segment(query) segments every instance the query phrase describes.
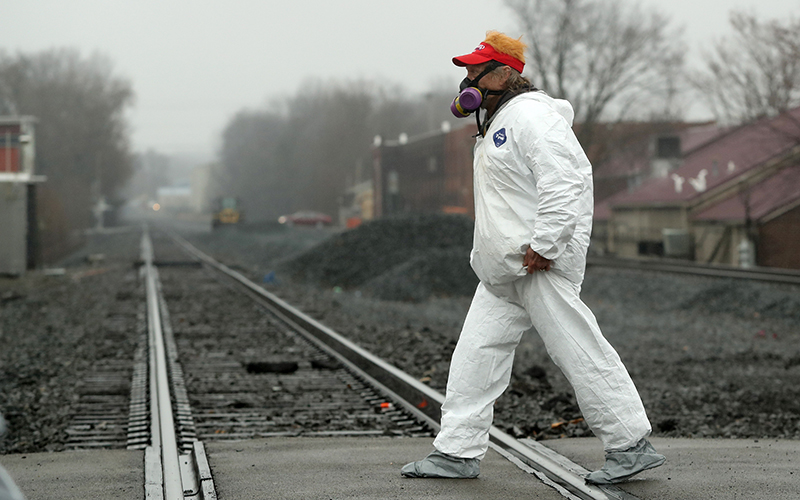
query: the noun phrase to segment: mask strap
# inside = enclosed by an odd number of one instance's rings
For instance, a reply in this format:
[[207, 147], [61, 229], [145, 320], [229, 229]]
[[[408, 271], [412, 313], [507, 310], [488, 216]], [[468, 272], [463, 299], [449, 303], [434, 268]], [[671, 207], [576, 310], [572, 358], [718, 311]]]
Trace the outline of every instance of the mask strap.
[[503, 64], [497, 61], [492, 60], [482, 72], [476, 77], [472, 80], [469, 86], [473, 86], [480, 89], [479, 84], [480, 80], [485, 76], [499, 67], [503, 66]]

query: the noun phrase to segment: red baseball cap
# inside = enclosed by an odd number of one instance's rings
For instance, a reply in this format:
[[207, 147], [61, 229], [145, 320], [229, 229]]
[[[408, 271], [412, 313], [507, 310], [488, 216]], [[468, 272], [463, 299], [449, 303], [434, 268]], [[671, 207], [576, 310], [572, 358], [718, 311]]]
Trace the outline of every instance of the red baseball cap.
[[482, 64], [491, 60], [494, 60], [511, 67], [521, 73], [524, 67], [524, 63], [518, 59], [507, 54], [496, 51], [492, 46], [483, 41], [472, 53], [452, 58], [454, 65], [462, 67], [468, 65], [475, 65]]

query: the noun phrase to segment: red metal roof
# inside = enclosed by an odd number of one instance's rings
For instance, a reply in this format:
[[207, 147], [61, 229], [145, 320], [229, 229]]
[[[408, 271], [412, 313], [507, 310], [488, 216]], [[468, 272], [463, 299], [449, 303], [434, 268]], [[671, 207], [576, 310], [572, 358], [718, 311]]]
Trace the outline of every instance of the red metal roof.
[[665, 178], [654, 178], [647, 180], [637, 189], [628, 193], [622, 193], [609, 199], [611, 206], [629, 205], [676, 204], [688, 202], [704, 193], [761, 165], [771, 159], [780, 157], [794, 146], [800, 144], [800, 106], [779, 117], [764, 119], [752, 124], [739, 127], [713, 141], [698, 148], [685, 157], [682, 165]]
[[730, 131], [731, 127], [724, 127], [714, 123], [706, 123], [682, 130], [678, 135], [681, 142], [681, 151], [683, 155], [687, 155], [699, 147], [706, 144], [720, 136]]
[[782, 170], [758, 184], [713, 206], [694, 216], [694, 220], [744, 221], [748, 204], [749, 206], [751, 220], [757, 220], [769, 216], [785, 206], [800, 202], [800, 164]]

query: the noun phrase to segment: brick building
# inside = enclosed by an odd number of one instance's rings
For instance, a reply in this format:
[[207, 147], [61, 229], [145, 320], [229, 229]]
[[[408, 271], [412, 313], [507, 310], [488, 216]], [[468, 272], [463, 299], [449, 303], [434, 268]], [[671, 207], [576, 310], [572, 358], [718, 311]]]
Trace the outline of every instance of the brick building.
[[376, 217], [405, 213], [456, 213], [474, 216], [474, 207], [472, 179], [472, 156], [477, 128], [474, 124], [457, 129], [437, 131], [412, 138], [381, 142], [373, 151], [374, 213]]

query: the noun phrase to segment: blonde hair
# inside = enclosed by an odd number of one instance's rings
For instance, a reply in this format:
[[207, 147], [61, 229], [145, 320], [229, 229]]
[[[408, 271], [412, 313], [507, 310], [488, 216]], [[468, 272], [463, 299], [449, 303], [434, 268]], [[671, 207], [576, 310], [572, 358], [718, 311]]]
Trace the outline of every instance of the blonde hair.
[[488, 44], [498, 52], [508, 55], [517, 59], [523, 63], [525, 62], [524, 52], [527, 47], [528, 46], [521, 41], [521, 35], [518, 39], [514, 39], [502, 33], [491, 30], [486, 32], [486, 38], [483, 43]]

